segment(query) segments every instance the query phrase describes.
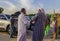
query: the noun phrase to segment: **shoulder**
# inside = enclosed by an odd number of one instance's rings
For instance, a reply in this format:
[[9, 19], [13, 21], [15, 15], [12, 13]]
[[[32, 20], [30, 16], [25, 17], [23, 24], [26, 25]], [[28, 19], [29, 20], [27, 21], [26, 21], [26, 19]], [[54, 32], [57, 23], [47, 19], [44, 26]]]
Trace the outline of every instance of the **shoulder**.
[[21, 13], [19, 16], [19, 18], [24, 18], [25, 17], [24, 14]]
[[22, 14], [21, 14], [17, 17], [20, 18], [21, 18]]

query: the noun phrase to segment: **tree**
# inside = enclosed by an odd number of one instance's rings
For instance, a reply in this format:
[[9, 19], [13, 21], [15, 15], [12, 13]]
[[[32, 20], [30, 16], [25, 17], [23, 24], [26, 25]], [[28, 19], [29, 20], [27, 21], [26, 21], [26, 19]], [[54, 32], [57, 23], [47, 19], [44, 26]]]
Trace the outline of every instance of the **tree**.
[[0, 8], [0, 12], [1, 14], [4, 10], [1, 6]]
[[20, 11], [18, 11], [14, 13], [15, 17], [18, 17], [19, 15], [20, 13], [21, 15]]

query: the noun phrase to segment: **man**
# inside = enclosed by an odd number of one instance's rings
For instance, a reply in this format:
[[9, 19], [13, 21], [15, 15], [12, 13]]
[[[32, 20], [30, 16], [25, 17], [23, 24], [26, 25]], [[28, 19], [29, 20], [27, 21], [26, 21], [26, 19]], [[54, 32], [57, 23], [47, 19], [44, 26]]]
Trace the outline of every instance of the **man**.
[[18, 18], [18, 34], [17, 41], [26, 41], [26, 26], [30, 24], [30, 20], [29, 22], [26, 16], [26, 12], [25, 8], [22, 8], [21, 11], [21, 13]]
[[11, 22], [10, 33], [10, 38], [13, 38], [14, 32], [14, 21], [15, 23], [14, 19], [14, 15], [12, 13], [11, 18]]
[[45, 21], [46, 17], [45, 19], [45, 14], [44, 14], [42, 9], [40, 10], [39, 8], [37, 15], [36, 19], [35, 17], [34, 20], [35, 22], [33, 28], [33, 41], [43, 41], [44, 32], [45, 28]]

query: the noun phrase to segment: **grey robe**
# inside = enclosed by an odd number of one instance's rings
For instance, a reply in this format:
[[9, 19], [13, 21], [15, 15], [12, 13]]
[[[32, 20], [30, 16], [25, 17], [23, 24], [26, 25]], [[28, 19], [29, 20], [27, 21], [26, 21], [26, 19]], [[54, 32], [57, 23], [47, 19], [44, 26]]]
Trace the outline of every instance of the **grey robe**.
[[44, 33], [45, 25], [46, 17], [45, 19], [45, 14], [41, 13], [43, 14], [38, 14], [36, 18], [35, 17], [35, 22], [33, 28], [33, 41], [43, 41]]

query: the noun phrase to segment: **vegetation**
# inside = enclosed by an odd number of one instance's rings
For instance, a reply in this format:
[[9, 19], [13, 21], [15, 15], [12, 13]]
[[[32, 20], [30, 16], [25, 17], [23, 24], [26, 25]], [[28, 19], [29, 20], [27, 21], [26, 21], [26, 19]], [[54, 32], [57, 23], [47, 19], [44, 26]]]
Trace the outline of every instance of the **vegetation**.
[[4, 10], [4, 8], [0, 7], [0, 12], [1, 14]]

